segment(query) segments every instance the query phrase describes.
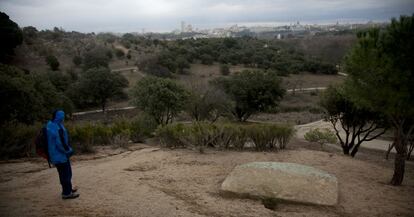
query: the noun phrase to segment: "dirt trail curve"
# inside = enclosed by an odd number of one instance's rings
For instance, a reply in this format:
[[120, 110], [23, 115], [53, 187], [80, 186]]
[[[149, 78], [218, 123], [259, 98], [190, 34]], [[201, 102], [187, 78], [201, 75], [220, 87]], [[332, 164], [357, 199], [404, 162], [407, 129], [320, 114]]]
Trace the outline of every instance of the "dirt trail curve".
[[[297, 132], [296, 134], [297, 138], [304, 139], [304, 137], [305, 133], [312, 129], [318, 128], [323, 129], [325, 128], [334, 131], [334, 129], [330, 122], [322, 121], [324, 120], [320, 120], [318, 121], [302, 125], [299, 125], [295, 126]], [[361, 144], [361, 147], [364, 148], [378, 150], [384, 151], [388, 150], [388, 146], [393, 142], [379, 139], [375, 139], [370, 141], [366, 141]], [[343, 130], [341, 130], [343, 128], [341, 128], [338, 123], [338, 129], [340, 129], [340, 134], [344, 139], [345, 134]], [[330, 146], [335, 147], [340, 150], [341, 150], [340, 146], [338, 145], [332, 145]], [[395, 154], [395, 148], [390, 151]]]

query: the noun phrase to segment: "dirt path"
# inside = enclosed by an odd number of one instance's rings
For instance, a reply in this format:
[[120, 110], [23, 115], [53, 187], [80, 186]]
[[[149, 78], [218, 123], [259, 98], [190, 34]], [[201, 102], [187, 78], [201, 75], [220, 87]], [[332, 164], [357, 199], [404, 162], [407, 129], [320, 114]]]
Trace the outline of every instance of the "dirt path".
[[[294, 216], [414, 216], [414, 182], [413, 165], [408, 165], [404, 186], [394, 187], [386, 184], [392, 173], [392, 165], [387, 167], [354, 159], [331, 153], [300, 149], [269, 153], [222, 151], [207, 150], [207, 154], [200, 154], [191, 150], [172, 150], [140, 145], [141, 150], [131, 151], [109, 157], [92, 160], [73, 160], [74, 181], [79, 186], [81, 195], [79, 199], [67, 201], [60, 200], [60, 187], [55, 169], [46, 169], [45, 163], [27, 162], [0, 164], [0, 216]], [[260, 201], [225, 197], [220, 194], [220, 186], [225, 177], [236, 165], [253, 161], [269, 161], [292, 162], [310, 165], [329, 172], [338, 177], [340, 190], [339, 203], [336, 207], [327, 207], [286, 204], [279, 204], [275, 212], [265, 208]]]
[[[324, 129], [324, 128], [332, 130], [334, 132], [333, 126], [332, 126], [330, 122], [322, 121], [324, 120], [320, 120], [318, 121], [302, 125], [299, 125], [295, 126], [297, 132], [296, 136], [301, 139], [303, 139], [306, 132], [310, 131], [309, 130], [317, 128]], [[375, 139], [371, 141], [366, 141], [361, 144], [361, 148], [365, 148], [370, 149], [385, 151], [388, 149], [388, 145], [392, 143], [393, 142], [379, 139]], [[340, 130], [340, 135], [344, 138], [345, 138], [345, 134], [343, 130]], [[392, 153], [396, 153], [395, 148], [391, 150]], [[342, 129], [341, 128], [338, 123], [338, 129]], [[341, 148], [339, 146], [339, 145], [337, 147]]]

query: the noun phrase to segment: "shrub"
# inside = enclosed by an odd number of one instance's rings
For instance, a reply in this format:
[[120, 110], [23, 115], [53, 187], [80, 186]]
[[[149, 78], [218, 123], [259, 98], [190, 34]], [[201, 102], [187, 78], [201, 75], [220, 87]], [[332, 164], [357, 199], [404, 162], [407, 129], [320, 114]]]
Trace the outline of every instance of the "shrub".
[[59, 66], [60, 64], [58, 60], [55, 56], [51, 55], [48, 55], [45, 59], [46, 62], [50, 67], [53, 71], [55, 71], [59, 69]]
[[323, 147], [323, 145], [327, 143], [336, 143], [337, 139], [335, 135], [331, 130], [327, 129], [323, 129], [323, 131], [317, 128], [313, 129], [312, 129], [305, 134], [304, 136], [307, 141], [312, 142], [316, 142], [320, 144], [321, 146], [322, 149]]
[[34, 154], [34, 149], [32, 146], [34, 139], [41, 128], [39, 124], [32, 125], [28, 125], [20, 123], [14, 122], [8, 122], [1, 125], [0, 136], [0, 159], [15, 158], [27, 156], [30, 156]]
[[294, 135], [294, 131], [293, 127], [289, 126], [269, 124], [255, 124], [253, 125], [249, 125], [247, 130], [249, 137], [253, 142], [257, 151], [272, 150], [285, 149], [286, 145], [290, 139]]
[[221, 65], [220, 66], [220, 73], [224, 76], [226, 76], [230, 74], [230, 69], [228, 65], [227, 64], [223, 64]]
[[157, 127], [157, 124], [153, 118], [147, 115], [143, 114], [142, 114], [138, 116], [130, 123], [131, 136], [131, 140], [134, 142], [144, 142], [145, 139], [151, 137], [153, 132], [154, 132]]
[[183, 139], [186, 134], [188, 134], [188, 129], [182, 123], [178, 123], [176, 124], [172, 124], [163, 126], [159, 126], [156, 130], [156, 135], [159, 137], [161, 145], [171, 148], [185, 147], [187, 145], [186, 144]]
[[259, 124], [245, 125], [226, 123], [218, 123], [214, 124], [205, 122], [196, 122], [196, 123], [185, 125], [180, 123], [162, 126], [157, 129], [156, 134], [160, 139], [162, 145], [175, 148], [178, 147], [194, 147], [198, 148], [200, 152], [203, 152], [205, 147], [209, 146], [213, 147], [217, 147], [225, 149], [232, 148], [240, 150], [244, 148], [246, 142], [250, 139], [254, 142], [256, 150], [261, 151], [267, 150], [284, 149], [289, 140], [294, 135], [294, 129], [290, 126], [266, 124]]
[[117, 50], [116, 48], [115, 53], [118, 58], [121, 58], [125, 56], [125, 54], [122, 50], [118, 49]]

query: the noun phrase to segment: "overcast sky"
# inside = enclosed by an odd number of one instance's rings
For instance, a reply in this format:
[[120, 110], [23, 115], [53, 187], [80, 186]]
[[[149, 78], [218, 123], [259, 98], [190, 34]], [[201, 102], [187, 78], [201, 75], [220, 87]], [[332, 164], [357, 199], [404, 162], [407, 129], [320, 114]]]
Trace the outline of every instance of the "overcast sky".
[[50, 29], [55, 26], [70, 30], [85, 32], [99, 32], [103, 31], [122, 32], [139, 32], [144, 28], [148, 31], [169, 31], [180, 28], [180, 22], [184, 21], [198, 28], [206, 28], [223, 26], [237, 23], [241, 24], [264, 23], [286, 23], [298, 21], [305, 23], [311, 23], [342, 22], [358, 22], [371, 20], [378, 21], [385, 21], [392, 17], [397, 17], [401, 14], [410, 15], [414, 13], [414, 0], [238, 0], [115, 0], [0, 0], [0, 11], [7, 13], [10, 17], [22, 27], [31, 25], [39, 29]]

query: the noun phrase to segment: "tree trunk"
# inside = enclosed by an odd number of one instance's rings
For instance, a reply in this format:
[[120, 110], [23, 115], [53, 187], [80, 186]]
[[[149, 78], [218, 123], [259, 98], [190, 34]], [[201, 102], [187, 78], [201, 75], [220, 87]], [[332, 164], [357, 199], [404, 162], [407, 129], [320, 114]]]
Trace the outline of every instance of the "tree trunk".
[[344, 145], [342, 146], [343, 152], [345, 155], [349, 155], [350, 153], [349, 154], [350, 149], [349, 151], [349, 146], [348, 145]]
[[403, 141], [405, 140], [403, 136], [403, 128], [398, 126], [396, 130], [395, 128], [394, 138], [394, 142], [396, 150], [395, 160], [394, 167], [394, 173], [391, 182], [392, 185], [396, 186], [401, 185], [404, 177], [405, 167], [405, 163], [407, 151], [406, 143]]
[[354, 157], [355, 157], [355, 156], [358, 151], [359, 147], [361, 143], [357, 143], [354, 147], [351, 152], [351, 156]]
[[394, 173], [391, 182], [392, 185], [396, 186], [401, 185], [404, 177], [405, 167], [405, 163], [406, 155], [401, 153], [398, 153], [398, 150], [395, 156], [395, 162]]

